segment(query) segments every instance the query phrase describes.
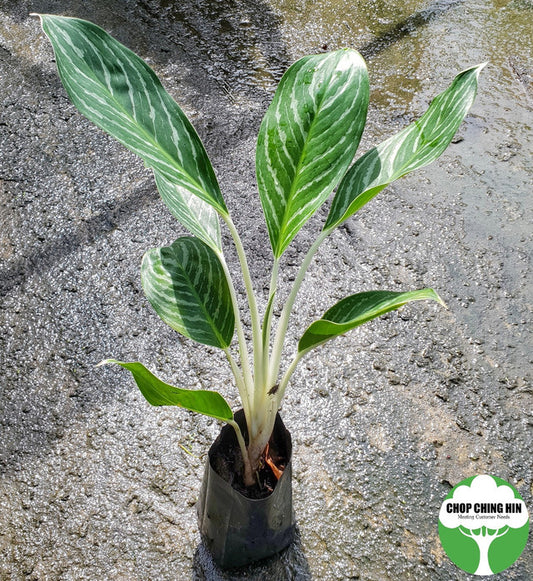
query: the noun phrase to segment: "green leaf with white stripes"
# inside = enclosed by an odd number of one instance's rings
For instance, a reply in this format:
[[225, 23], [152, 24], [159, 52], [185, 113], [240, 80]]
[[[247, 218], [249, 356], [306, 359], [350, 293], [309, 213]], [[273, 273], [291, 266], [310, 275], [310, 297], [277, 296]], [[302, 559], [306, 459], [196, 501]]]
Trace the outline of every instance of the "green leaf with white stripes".
[[324, 229], [331, 230], [346, 220], [393, 181], [434, 161], [445, 151], [474, 101], [477, 89], [477, 79], [484, 64], [466, 70], [457, 75], [449, 88], [435, 98], [426, 112], [422, 117], [397, 134], [369, 151], [355, 162], [341, 182], [333, 201]]
[[174, 184], [158, 173], [154, 172], [156, 184], [160, 194], [163, 200], [174, 216], [192, 233], [216, 251], [222, 252], [222, 247], [218, 215], [214, 208], [192, 193], [188, 190], [178, 185]]
[[369, 94], [368, 74], [362, 57], [354, 50], [344, 49], [339, 51], [304, 57], [292, 65], [284, 75], [260, 127], [256, 155], [256, 171], [260, 196], [274, 255], [280, 257], [299, 230], [329, 196], [352, 162], [362, 134], [366, 118]]
[[299, 342], [298, 347], [298, 352], [304, 352], [325, 342], [390, 311], [395, 310], [412, 301], [428, 299], [445, 304], [433, 289], [427, 288], [422, 290], [407, 292], [379, 291], [371, 291], [354, 294], [342, 300], [325, 312], [322, 318], [312, 323], [305, 332]]
[[169, 405], [181, 407], [191, 411], [203, 414], [225, 422], [233, 420], [233, 414], [227, 401], [217, 392], [206, 390], [194, 390], [178, 388], [164, 382], [151, 373], [144, 365], [138, 362], [123, 362], [112, 359], [103, 360], [99, 365], [115, 363], [131, 372], [138, 387], [148, 403], [154, 406], [164, 406]]
[[235, 323], [233, 306], [227, 280], [219, 258], [213, 250], [199, 239], [191, 237], [180, 237], [169, 247], [157, 248], [149, 251], [144, 255], [141, 268], [141, 280], [144, 291], [153, 308], [165, 323], [182, 334], [201, 343], [224, 349], [230, 345], [234, 331]]
[[218, 183], [205, 150], [196, 132], [180, 108], [165, 90], [156, 75], [145, 62], [95, 24], [83, 20], [52, 15], [40, 15], [43, 29], [52, 43], [61, 80], [71, 100], [81, 113], [132, 151], [141, 157], [147, 166], [152, 168], [174, 184], [201, 198], [225, 216], [227, 211]]

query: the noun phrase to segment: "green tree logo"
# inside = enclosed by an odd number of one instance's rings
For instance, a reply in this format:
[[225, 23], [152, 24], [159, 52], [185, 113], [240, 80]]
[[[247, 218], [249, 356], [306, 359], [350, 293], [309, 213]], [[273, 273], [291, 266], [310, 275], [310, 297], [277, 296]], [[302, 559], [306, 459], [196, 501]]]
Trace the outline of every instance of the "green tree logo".
[[480, 475], [463, 481], [453, 489], [442, 504], [439, 515], [439, 535], [444, 549], [451, 560], [459, 567], [469, 573], [480, 575], [490, 575], [498, 573], [509, 567], [519, 558], [526, 544], [529, 530], [529, 518], [527, 508], [517, 491], [504, 480], [486, 475]]

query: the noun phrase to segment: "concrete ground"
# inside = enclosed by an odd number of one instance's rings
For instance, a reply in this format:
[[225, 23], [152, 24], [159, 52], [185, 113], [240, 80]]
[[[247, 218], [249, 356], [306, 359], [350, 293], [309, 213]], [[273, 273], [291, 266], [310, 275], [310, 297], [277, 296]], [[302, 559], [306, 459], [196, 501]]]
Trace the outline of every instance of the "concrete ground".
[[[107, 2], [100, 0], [0, 0], [0, 321], [0, 580], [54, 580], [323, 579], [442, 581], [474, 579], [456, 567], [443, 552], [437, 532], [438, 510], [450, 488], [466, 477], [484, 473], [499, 476], [515, 486], [533, 511], [531, 339], [531, 217], [532, 6], [530, 0], [361, 2], [155, 0]], [[223, 354], [180, 337], [161, 322], [144, 299], [139, 279], [139, 263], [146, 249], [170, 243], [183, 232], [158, 197], [150, 172], [133, 156], [75, 112], [58, 79], [51, 49], [31, 11], [79, 16], [98, 23], [148, 61], [198, 129], [212, 160], [228, 204], [249, 253], [262, 309], [265, 305], [271, 257], [255, 185], [254, 150], [258, 126], [283, 71], [301, 55], [349, 45], [361, 50], [368, 62], [373, 93], [362, 151], [390, 135], [422, 113], [433, 96], [445, 88], [459, 69], [489, 60], [481, 79], [478, 99], [453, 144], [438, 162], [389, 188], [327, 240], [313, 261], [290, 333], [288, 355], [307, 324], [337, 300], [357, 290], [435, 288], [449, 308], [419, 302], [354, 331], [309, 355], [294, 376], [281, 412], [294, 441], [294, 503], [299, 531], [297, 542], [280, 556], [238, 572], [219, 572], [200, 542], [195, 509], [207, 450], [221, 425], [177, 409], [150, 409], [125, 371], [94, 367], [103, 358], [139, 360], [169, 382], [192, 388], [219, 389], [236, 410], [239, 404]], [[280, 293], [285, 297], [297, 266], [327, 213], [322, 209], [286, 253]], [[494, 579], [527, 581], [533, 577], [532, 539], [518, 562]], [[236, 257], [226, 236], [230, 266], [236, 267]]]

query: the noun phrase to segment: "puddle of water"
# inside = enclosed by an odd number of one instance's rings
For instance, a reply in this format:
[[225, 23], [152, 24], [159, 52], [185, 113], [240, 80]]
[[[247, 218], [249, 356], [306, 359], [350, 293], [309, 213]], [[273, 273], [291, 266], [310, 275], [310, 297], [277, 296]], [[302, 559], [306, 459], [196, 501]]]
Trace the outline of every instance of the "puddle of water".
[[[497, 297], [506, 294], [514, 299], [499, 304], [504, 330], [493, 342], [502, 354], [510, 343], [519, 347], [503, 357], [510, 374], [527, 374], [531, 339], [524, 328], [533, 289], [530, 276], [531, 224], [533, 217], [531, 160], [533, 149], [531, 126], [533, 99], [533, 4], [528, 0], [459, 0], [395, 2], [383, 0], [351, 2], [341, 1], [316, 2], [279, 0], [273, 2], [283, 20], [283, 36], [288, 53], [295, 56], [348, 45], [357, 48], [366, 56], [372, 87], [369, 119], [362, 147], [373, 145], [395, 132], [424, 111], [433, 96], [445, 88], [459, 70], [481, 62], [489, 63], [481, 75], [479, 94], [469, 116], [459, 132], [459, 143], [452, 146], [442, 159], [431, 167], [408, 178], [401, 186], [413, 191], [413, 203], [420, 204], [419, 192], [427, 190], [427, 179], [443, 206], [460, 203], [462, 207], [458, 234], [466, 249], [450, 272], [449, 292], [460, 296], [470, 282], [484, 288], [479, 297], [479, 307], [461, 314], [468, 335], [493, 337], [498, 324], [487, 314]], [[474, 256], [498, 255], [496, 265]]]

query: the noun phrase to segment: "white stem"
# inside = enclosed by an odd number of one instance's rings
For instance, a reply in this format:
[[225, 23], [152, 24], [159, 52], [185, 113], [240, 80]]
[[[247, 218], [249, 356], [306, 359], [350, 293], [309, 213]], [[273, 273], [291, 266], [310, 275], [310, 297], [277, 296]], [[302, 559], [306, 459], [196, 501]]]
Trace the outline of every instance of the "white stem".
[[249, 441], [248, 448], [248, 453], [252, 470], [256, 469], [258, 465], [262, 454], [266, 446], [270, 439], [273, 429], [275, 421], [277, 409], [274, 399], [266, 400], [261, 411], [262, 411], [262, 423], [258, 427], [258, 432], [255, 438]]
[[263, 421], [260, 427], [258, 435], [254, 442], [249, 444], [249, 452], [252, 465], [257, 457], [258, 459], [269, 440], [274, 427], [277, 412], [286, 390], [287, 385], [296, 368], [299, 361], [310, 349], [297, 353], [291, 364], [285, 373], [276, 391], [272, 395], [268, 394], [265, 399], [264, 408]]
[[279, 372], [282, 352], [289, 320], [295, 300], [306, 273], [311, 261], [319, 246], [329, 234], [332, 230], [326, 230], [321, 232], [307, 253], [301, 265], [290, 293], [286, 303], [282, 311], [275, 336], [269, 370], [269, 384], [274, 385]]
[[289, 366], [280, 382], [279, 387], [276, 393], [276, 403], [277, 401], [276, 409], [278, 408], [285, 394], [286, 388], [290, 379], [294, 372], [299, 362], [305, 354], [307, 350], [306, 351], [298, 352]]
[[250, 422], [249, 424], [251, 400], [243, 375], [231, 353], [229, 347], [224, 349], [229, 363], [233, 373], [242, 403], [244, 411], [248, 429], [250, 432]]
[[[235, 321], [236, 325], [239, 348], [240, 359], [242, 368], [242, 375], [244, 387], [245, 395], [241, 394], [243, 401], [243, 407], [250, 412], [253, 404], [252, 396], [253, 392], [253, 378], [248, 357], [248, 348], [242, 324], [238, 305], [238, 301], [230, 272], [222, 252], [218, 254], [227, 279], [233, 306]], [[232, 370], [235, 376], [235, 371], [232, 364]], [[230, 358], [230, 366], [232, 363], [233, 358]], [[236, 375], [236, 380], [238, 383], [238, 378]]]
[[254, 396], [253, 401], [251, 426], [252, 430], [250, 436], [251, 440], [255, 435], [258, 421], [257, 414], [260, 412], [262, 384], [263, 386], [262, 353], [263, 349], [259, 316], [251, 277], [241, 239], [229, 215], [222, 215], [231, 233], [239, 259], [243, 276], [251, 316], [253, 340], [254, 374]]
[[[262, 334], [263, 340], [263, 376], [265, 380], [264, 387], [265, 390], [269, 390], [272, 386], [269, 381], [270, 347], [270, 343], [272, 324], [272, 314], [274, 306], [272, 303], [263, 324]], [[274, 300], [272, 295], [276, 294], [279, 270], [279, 259], [275, 257], [272, 271], [269, 292], [269, 301]]]
[[246, 445], [240, 428], [238, 424], [233, 420], [229, 420], [228, 423], [234, 428], [237, 438], [243, 460], [244, 466], [244, 479], [246, 487], [253, 484], [253, 475]]

